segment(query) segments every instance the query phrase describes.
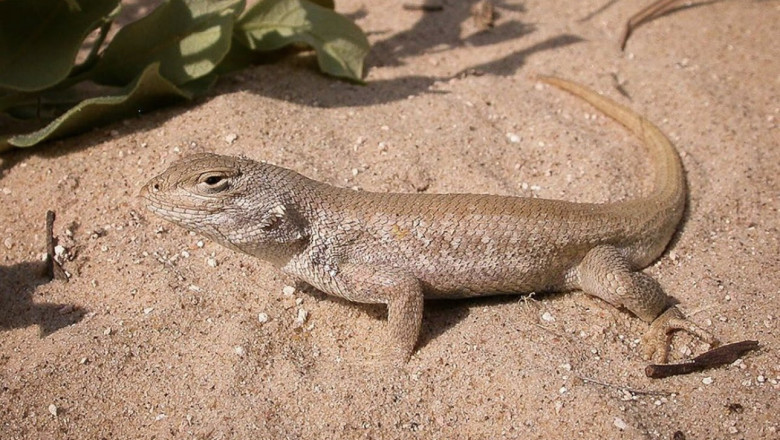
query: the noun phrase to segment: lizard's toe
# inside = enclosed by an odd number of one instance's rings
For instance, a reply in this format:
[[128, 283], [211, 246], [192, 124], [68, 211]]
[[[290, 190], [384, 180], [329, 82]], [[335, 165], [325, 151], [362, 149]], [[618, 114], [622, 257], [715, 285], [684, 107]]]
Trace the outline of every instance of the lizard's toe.
[[652, 360], [658, 363], [667, 363], [671, 340], [671, 333], [678, 330], [687, 332], [711, 346], [717, 346], [719, 341], [709, 333], [698, 326], [698, 325], [687, 319], [676, 306], [670, 307], [653, 321], [648, 331], [643, 338], [643, 357], [647, 360]]

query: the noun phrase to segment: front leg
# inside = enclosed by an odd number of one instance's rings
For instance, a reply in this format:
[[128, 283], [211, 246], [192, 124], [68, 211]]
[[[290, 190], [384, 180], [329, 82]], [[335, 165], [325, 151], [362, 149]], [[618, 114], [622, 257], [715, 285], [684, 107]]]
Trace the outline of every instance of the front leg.
[[341, 264], [336, 274], [332, 274], [334, 284], [328, 293], [345, 298], [350, 301], [362, 303], [386, 304], [388, 309], [388, 332], [385, 339], [381, 341], [383, 355], [387, 361], [398, 364], [407, 362], [411, 356], [419, 336], [423, 311], [423, 291], [419, 280], [411, 274], [400, 269], [353, 263]]

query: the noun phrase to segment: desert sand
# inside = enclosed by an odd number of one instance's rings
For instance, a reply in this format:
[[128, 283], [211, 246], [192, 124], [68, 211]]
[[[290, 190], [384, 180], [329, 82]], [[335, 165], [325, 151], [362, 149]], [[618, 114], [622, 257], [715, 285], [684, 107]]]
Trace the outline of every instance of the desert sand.
[[[418, 438], [619, 438], [755, 439], [780, 437], [780, 253], [779, 236], [780, 4], [775, 1], [694, 2], [639, 27], [621, 53], [618, 42], [626, 19], [649, 1], [497, 1], [494, 27], [481, 31], [470, 17], [471, 2], [445, 1], [441, 12], [407, 11], [397, 1], [341, 1], [336, 6], [365, 29], [372, 44], [364, 87], [318, 74], [314, 55], [305, 54], [224, 77], [206, 99], [154, 112], [30, 150], [14, 150], [0, 158], [0, 439], [197, 438], [201, 439]], [[332, 184], [374, 191], [490, 193], [596, 202], [619, 200], [645, 192], [652, 177], [641, 143], [618, 125], [570, 95], [535, 82], [533, 74], [554, 74], [585, 84], [633, 108], [658, 125], [680, 150], [689, 183], [689, 209], [671, 248], [647, 270], [695, 321], [724, 341], [759, 340], [761, 348], [733, 364], [704, 372], [658, 380], [645, 377], [639, 341], [648, 325], [633, 316], [579, 292], [427, 303], [421, 339], [411, 360], [400, 369], [387, 369], [371, 356], [384, 332], [384, 308], [351, 304], [302, 287], [267, 264], [170, 225], [146, 212], [137, 196], [140, 186], [180, 157], [197, 152], [216, 152], [269, 161]], [[71, 258], [64, 263], [71, 281], [46, 283], [41, 275], [45, 211], [57, 211], [54, 233]], [[673, 359], [680, 362], [709, 348], [685, 334], [674, 337]]]

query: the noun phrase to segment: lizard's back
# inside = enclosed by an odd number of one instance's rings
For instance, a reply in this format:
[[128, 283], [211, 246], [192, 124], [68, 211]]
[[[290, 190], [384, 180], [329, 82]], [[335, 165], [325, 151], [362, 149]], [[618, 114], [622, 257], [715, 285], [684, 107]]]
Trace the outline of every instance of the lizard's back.
[[621, 249], [637, 266], [658, 255], [646, 255], [655, 251], [647, 247], [648, 235], [655, 241], [661, 216], [641, 219], [629, 214], [617, 204], [595, 204], [478, 194], [427, 194], [375, 193], [328, 187], [330, 191], [322, 196], [328, 207], [321, 214], [331, 226], [336, 212], [339, 238], [332, 242], [344, 244], [343, 248], [334, 250], [341, 259], [372, 265], [398, 267], [409, 271], [422, 281], [428, 297], [457, 297], [509, 293], [568, 289], [567, 277], [590, 249], [600, 244], [609, 244]]

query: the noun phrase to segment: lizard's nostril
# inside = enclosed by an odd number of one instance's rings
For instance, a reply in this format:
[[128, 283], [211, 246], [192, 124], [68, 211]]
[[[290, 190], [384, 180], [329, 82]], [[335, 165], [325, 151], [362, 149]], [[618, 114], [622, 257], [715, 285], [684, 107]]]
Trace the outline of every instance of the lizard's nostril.
[[152, 186], [152, 190], [156, 192], [157, 190], [158, 192], [160, 188], [158, 183], [154, 183]]

